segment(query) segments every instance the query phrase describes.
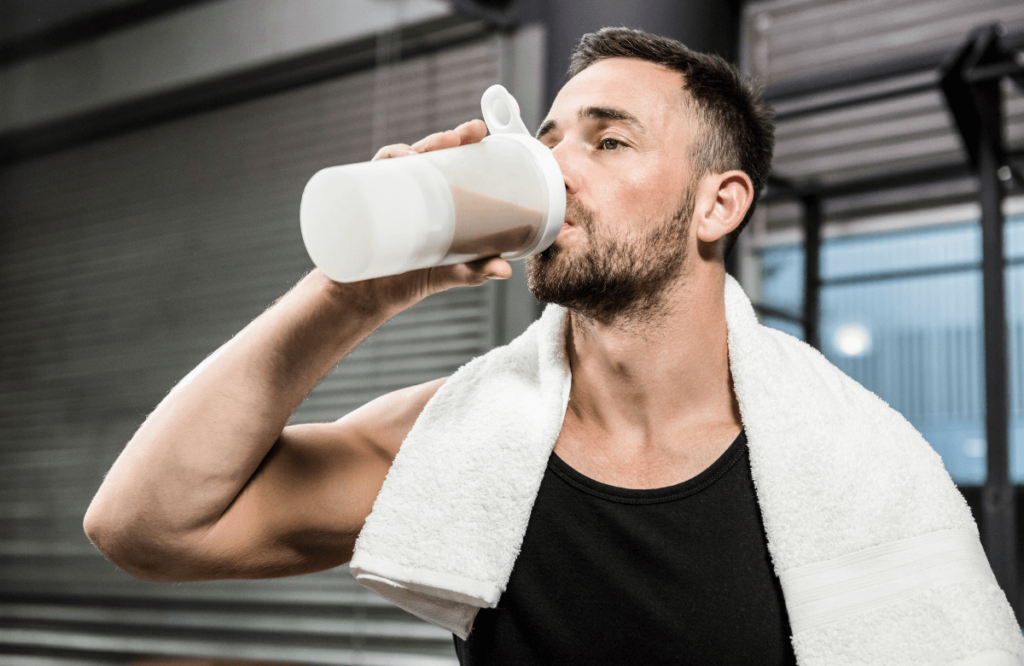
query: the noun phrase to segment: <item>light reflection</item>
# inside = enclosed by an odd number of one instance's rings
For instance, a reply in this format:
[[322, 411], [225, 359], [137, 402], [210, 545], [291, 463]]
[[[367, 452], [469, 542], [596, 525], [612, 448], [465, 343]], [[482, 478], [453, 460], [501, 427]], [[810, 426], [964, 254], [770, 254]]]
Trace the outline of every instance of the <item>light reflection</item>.
[[870, 344], [870, 336], [867, 330], [862, 326], [858, 324], [851, 324], [840, 327], [836, 332], [835, 337], [835, 343], [840, 352], [848, 356], [858, 356], [864, 353], [868, 348]]

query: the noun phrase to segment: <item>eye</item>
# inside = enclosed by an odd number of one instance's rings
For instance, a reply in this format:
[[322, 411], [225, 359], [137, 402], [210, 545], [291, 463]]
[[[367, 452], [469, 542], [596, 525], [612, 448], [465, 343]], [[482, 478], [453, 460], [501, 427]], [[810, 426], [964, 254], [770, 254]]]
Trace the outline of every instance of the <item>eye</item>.
[[599, 150], [615, 150], [624, 146], [625, 144], [615, 139], [610, 138], [606, 138], [601, 141], [599, 145]]

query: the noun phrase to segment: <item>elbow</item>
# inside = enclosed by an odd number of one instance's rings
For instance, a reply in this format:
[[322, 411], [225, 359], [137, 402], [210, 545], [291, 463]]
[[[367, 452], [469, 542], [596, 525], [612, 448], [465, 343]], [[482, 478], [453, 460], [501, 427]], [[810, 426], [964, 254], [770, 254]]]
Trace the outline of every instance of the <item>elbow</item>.
[[99, 552], [109, 561], [123, 571], [139, 579], [156, 582], [183, 582], [196, 579], [187, 575], [187, 570], [181, 566], [182, 558], [178, 549], [147, 535], [147, 530], [133, 523], [130, 518], [103, 508], [95, 499], [84, 516], [83, 527], [86, 535]]
[[83, 519], [83, 529], [86, 535], [97, 549], [104, 553], [104, 547], [108, 543], [113, 531], [113, 527], [118, 521], [115, 511], [110, 510], [108, 502], [104, 502], [101, 495], [97, 495], [89, 505]]
[[108, 560], [119, 566], [119, 558], [115, 548], [119, 540], [116, 535], [117, 531], [114, 527], [118, 522], [109, 510], [104, 510], [98, 496], [92, 502], [88, 508], [83, 519], [83, 529], [87, 537], [96, 549]]
[[138, 538], [133, 536], [130, 529], [124, 527], [127, 521], [110, 511], [105, 511], [98, 507], [95, 499], [87, 511], [83, 521], [83, 527], [86, 535], [95, 548], [110, 562], [127, 573], [145, 580], [155, 580], [153, 574], [158, 572], [149, 572], [141, 556], [145, 548]]

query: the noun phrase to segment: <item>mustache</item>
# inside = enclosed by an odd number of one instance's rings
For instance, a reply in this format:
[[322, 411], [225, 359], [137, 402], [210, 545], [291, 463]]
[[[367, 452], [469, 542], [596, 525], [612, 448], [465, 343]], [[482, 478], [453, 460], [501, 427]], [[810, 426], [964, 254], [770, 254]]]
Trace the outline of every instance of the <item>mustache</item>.
[[566, 200], [566, 216], [573, 225], [581, 228], [588, 233], [593, 232], [594, 222], [596, 216], [593, 211], [586, 207], [577, 199], [571, 195], [567, 195]]

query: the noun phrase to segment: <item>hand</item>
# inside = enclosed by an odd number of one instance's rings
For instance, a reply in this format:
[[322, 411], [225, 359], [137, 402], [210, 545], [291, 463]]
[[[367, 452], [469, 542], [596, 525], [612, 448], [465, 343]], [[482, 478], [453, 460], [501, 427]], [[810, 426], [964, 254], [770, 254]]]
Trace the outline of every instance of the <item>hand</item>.
[[405, 156], [480, 142], [487, 134], [487, 129], [485, 124], [482, 120], [476, 119], [462, 124], [453, 130], [431, 134], [412, 145], [402, 144], [395, 144], [383, 147], [376, 154], [372, 160], [386, 159]]
[[[491, 279], [506, 279], [512, 276], [512, 268], [506, 260], [497, 256], [466, 263], [413, 270], [399, 275], [376, 278], [346, 285], [351, 288], [358, 288], [369, 303], [393, 305], [404, 309], [430, 295], [453, 287], [482, 285]], [[476, 143], [482, 140], [487, 134], [487, 128], [482, 120], [477, 119], [465, 123], [452, 130], [431, 134], [412, 145], [404, 144], [394, 144], [381, 148], [374, 157], [373, 161], [411, 155]]]

